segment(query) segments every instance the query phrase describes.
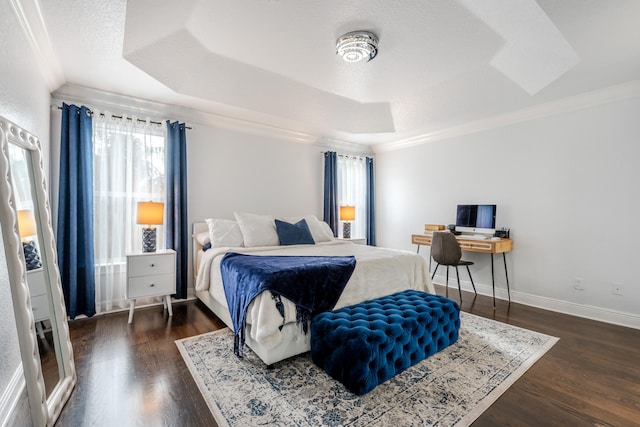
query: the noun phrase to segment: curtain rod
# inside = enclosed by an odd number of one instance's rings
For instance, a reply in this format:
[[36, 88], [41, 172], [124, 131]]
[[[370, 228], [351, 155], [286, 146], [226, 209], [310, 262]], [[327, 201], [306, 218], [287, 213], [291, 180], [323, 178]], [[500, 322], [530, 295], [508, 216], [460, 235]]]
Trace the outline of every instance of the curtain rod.
[[[350, 158], [348, 157], [361, 158], [365, 158], [367, 157], [372, 158], [375, 156], [372, 154], [341, 154], [337, 153], [335, 154], [339, 157], [345, 157]], [[331, 151], [322, 151], [321, 154], [323, 154], [323, 155]]]
[[[111, 116], [112, 118], [123, 119], [123, 118], [129, 121], [130, 121], [134, 120], [130, 117], [126, 117], [113, 114]], [[164, 123], [150, 120], [149, 119], [149, 123], [154, 124], [161, 125]], [[147, 122], [147, 120], [141, 119], [140, 120], [139, 118], [135, 120], [138, 122]], [[95, 113], [91, 110], [88, 110], [90, 115], [92, 115]], [[99, 113], [100, 116], [104, 117], [106, 115], [103, 113]], [[190, 127], [185, 125], [186, 129], [193, 129]], [[57, 108], [62, 111], [62, 107], [58, 106]]]

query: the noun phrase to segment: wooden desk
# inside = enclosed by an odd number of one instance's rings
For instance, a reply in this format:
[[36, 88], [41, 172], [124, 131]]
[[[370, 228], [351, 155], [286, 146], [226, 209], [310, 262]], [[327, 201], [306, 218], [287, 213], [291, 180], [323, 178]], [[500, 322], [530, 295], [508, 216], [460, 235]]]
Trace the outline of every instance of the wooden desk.
[[[493, 290], [493, 305], [495, 310], [495, 287], [494, 264], [493, 254], [502, 253], [504, 264], [509, 303], [511, 302], [506, 259], [506, 253], [512, 251], [512, 240], [509, 238], [502, 238], [498, 240], [486, 239], [469, 239], [461, 235], [455, 237], [463, 251], [487, 253], [491, 255], [492, 288]], [[426, 232], [423, 234], [412, 234], [411, 239], [412, 244], [418, 245], [417, 252], [418, 254], [421, 246], [431, 246], [432, 236], [432, 232]], [[431, 270], [431, 256], [429, 262], [429, 270]]]

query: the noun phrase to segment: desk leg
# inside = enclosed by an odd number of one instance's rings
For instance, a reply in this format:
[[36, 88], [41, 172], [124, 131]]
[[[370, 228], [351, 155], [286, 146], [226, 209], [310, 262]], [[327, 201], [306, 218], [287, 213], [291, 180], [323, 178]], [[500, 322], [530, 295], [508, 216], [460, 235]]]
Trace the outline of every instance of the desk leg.
[[[430, 255], [429, 258], [429, 266], [428, 271], [431, 272], [432, 261], [432, 257]], [[419, 252], [421, 245], [418, 244], [417, 246], [417, 250], [416, 253], [419, 254]]]
[[494, 266], [494, 260], [493, 253], [491, 253], [491, 264], [492, 280], [493, 300], [493, 307], [494, 311], [496, 309], [495, 298], [495, 285]]
[[508, 276], [506, 258], [506, 254], [507, 253], [503, 252], [503, 256], [505, 271], [505, 275], [507, 287], [509, 303], [511, 302], [510, 296], [510, 292]]

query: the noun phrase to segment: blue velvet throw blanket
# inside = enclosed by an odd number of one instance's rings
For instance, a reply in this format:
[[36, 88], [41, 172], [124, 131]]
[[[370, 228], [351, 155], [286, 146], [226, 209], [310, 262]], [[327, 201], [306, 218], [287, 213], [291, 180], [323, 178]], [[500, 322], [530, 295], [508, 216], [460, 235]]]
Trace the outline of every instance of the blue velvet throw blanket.
[[332, 309], [340, 297], [355, 267], [356, 261], [354, 256], [263, 256], [249, 255], [230, 252], [223, 257], [220, 266], [225, 293], [234, 328], [234, 353], [241, 358], [245, 339], [246, 313], [248, 307], [255, 297], [265, 290], [269, 290], [274, 296], [278, 310], [284, 319], [284, 310], [279, 298], [284, 297], [292, 301], [297, 307], [296, 319], [306, 334], [308, 330], [308, 323], [312, 316]]

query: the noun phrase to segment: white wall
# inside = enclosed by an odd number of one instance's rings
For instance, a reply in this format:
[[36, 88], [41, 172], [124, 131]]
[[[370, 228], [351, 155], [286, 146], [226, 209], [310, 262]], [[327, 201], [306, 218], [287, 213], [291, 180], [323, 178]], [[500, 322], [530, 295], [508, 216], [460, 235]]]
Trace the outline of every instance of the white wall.
[[[234, 219], [233, 212], [244, 212], [282, 216], [297, 216], [311, 213], [322, 219], [323, 209], [323, 163], [322, 148], [316, 145], [299, 143], [271, 136], [240, 132], [210, 125], [200, 125], [195, 123], [192, 130], [187, 131], [188, 185], [188, 215], [190, 224], [209, 218]], [[189, 275], [191, 284], [192, 271]]]
[[43, 154], [48, 154], [49, 138], [49, 91], [39, 70], [39, 66], [32, 53], [32, 49], [25, 36], [10, 5], [3, 1], [0, 5], [0, 55], [2, 55], [2, 65], [0, 69], [0, 114], [37, 136], [43, 145]]
[[189, 214], [190, 222], [207, 218], [222, 218], [233, 219], [233, 211], [290, 216], [310, 213], [322, 217], [322, 176], [323, 158], [320, 147], [261, 135], [246, 134], [209, 125], [196, 125], [193, 130], [187, 131], [188, 151], [188, 162]]
[[[513, 300], [640, 327], [640, 286], [636, 263], [640, 252], [635, 241], [637, 219], [640, 206], [638, 187], [640, 180], [640, 99], [635, 98], [526, 122], [377, 155], [378, 245], [415, 250], [410, 243], [410, 234], [422, 232], [425, 223], [454, 223], [456, 204], [497, 203], [497, 227], [510, 227], [515, 249], [507, 256]], [[487, 255], [466, 253], [464, 257], [477, 262], [471, 273], [485, 292], [491, 292], [490, 262]], [[497, 287], [505, 288], [502, 262], [496, 268]], [[612, 295], [611, 283], [621, 284], [624, 296]], [[584, 278], [584, 291], [573, 289], [574, 278]]]
[[[2, 65], [0, 67], [0, 114], [39, 137], [43, 147], [43, 154], [47, 157], [49, 144], [49, 92], [44, 79], [38, 70], [38, 66], [28, 42], [9, 2], [2, 1], [0, 5], [0, 55]], [[20, 366], [20, 355], [8, 281], [4, 251], [0, 252], [0, 260], [0, 275], [0, 344], [0, 402], [6, 392], [13, 375]], [[5, 408], [0, 408], [0, 422], [2, 413]]]

